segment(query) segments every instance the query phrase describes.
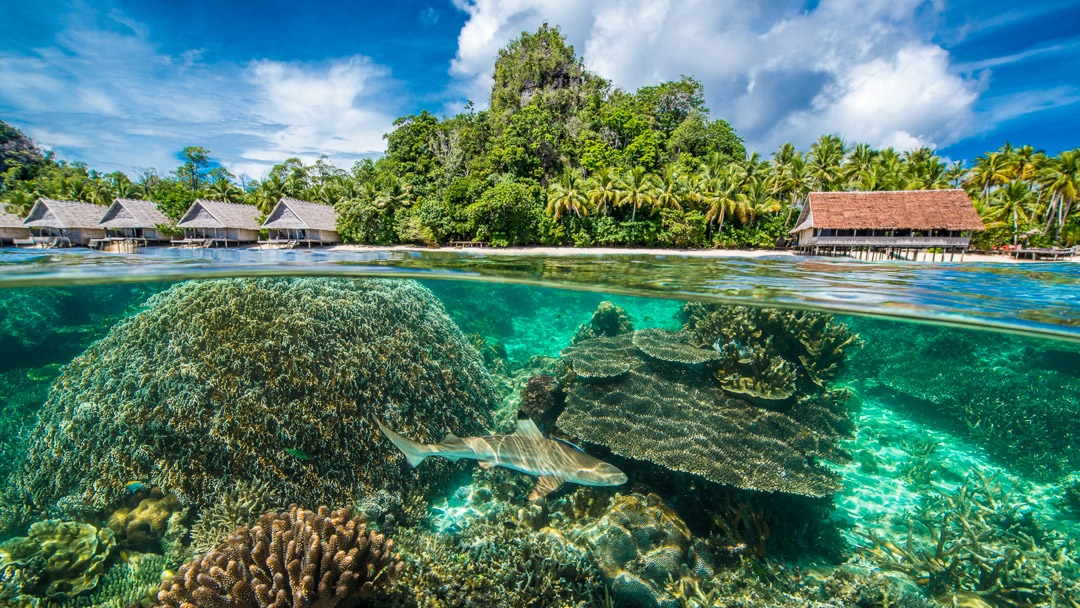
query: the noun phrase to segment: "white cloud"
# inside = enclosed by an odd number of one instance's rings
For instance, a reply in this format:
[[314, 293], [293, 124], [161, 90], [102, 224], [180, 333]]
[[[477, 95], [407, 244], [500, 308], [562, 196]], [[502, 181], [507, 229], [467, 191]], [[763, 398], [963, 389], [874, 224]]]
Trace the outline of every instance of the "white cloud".
[[973, 106], [985, 84], [978, 73], [959, 74], [947, 52], [931, 41], [933, 21], [944, 8], [922, 0], [823, 0], [813, 10], [801, 10], [784, 1], [746, 2], [734, 0], [583, 0], [571, 2], [536, 0], [455, 0], [459, 8], [468, 14], [451, 70], [478, 102], [486, 101], [490, 85], [490, 70], [498, 49], [523, 30], [534, 30], [543, 20], [560, 27], [591, 69], [627, 90], [690, 74], [704, 82], [707, 101], [714, 115], [730, 120], [752, 148], [768, 152], [787, 139], [805, 147], [822, 133], [840, 133], [844, 138], [880, 145], [950, 144], [972, 132]]
[[176, 154], [186, 145], [202, 145], [212, 150], [212, 156], [231, 170], [260, 178], [272, 164], [294, 155], [311, 161], [320, 153], [327, 153], [333, 161], [347, 167], [357, 158], [381, 153], [385, 147], [381, 136], [391, 128], [393, 112], [378, 95], [390, 80], [388, 70], [359, 55], [312, 64], [259, 61], [242, 64], [206, 61], [204, 49], [190, 49], [174, 54], [163, 52], [147, 27], [114, 8], [103, 16], [84, 6], [62, 19], [67, 25], [50, 44], [18, 53], [0, 54], [0, 108], [8, 121], [24, 126], [44, 146], [54, 149], [61, 158], [86, 161], [96, 168], [130, 170], [153, 166], [166, 171], [180, 164]]

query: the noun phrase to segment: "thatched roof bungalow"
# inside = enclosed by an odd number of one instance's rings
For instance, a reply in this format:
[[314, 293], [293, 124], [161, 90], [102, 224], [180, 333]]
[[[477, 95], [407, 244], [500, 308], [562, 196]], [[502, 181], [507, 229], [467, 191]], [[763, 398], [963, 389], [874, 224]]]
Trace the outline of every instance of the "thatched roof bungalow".
[[30, 236], [30, 229], [23, 225], [23, 219], [14, 214], [8, 213], [0, 208], [0, 245], [7, 243], [11, 244], [18, 240], [25, 242]]
[[323, 245], [341, 243], [336, 226], [337, 214], [333, 206], [283, 197], [270, 213], [261, 228], [268, 230], [269, 238], [265, 243], [273, 245], [293, 246], [297, 244], [306, 244], [309, 248], [312, 244]]
[[965, 191], [959, 189], [939, 190], [856, 192], [811, 192], [791, 233], [797, 237], [797, 248], [808, 253], [848, 252], [876, 250], [880, 251], [934, 249], [952, 251], [966, 249], [974, 231], [984, 230], [985, 226]]
[[261, 214], [258, 208], [250, 205], [197, 199], [189, 208], [177, 224], [177, 228], [184, 229], [184, 240], [172, 241], [176, 244], [211, 246], [220, 245], [227, 247], [231, 244], [235, 245], [258, 242], [260, 226], [258, 219]]
[[156, 202], [121, 198], [115, 200], [100, 220], [99, 225], [106, 230], [106, 240], [132, 240], [144, 243], [151, 241], [165, 241], [169, 238], [162, 234], [158, 226], [172, 224], [168, 217], [159, 210]]
[[40, 246], [62, 246], [79, 245], [88, 246], [92, 240], [104, 238], [105, 230], [99, 226], [103, 207], [95, 204], [75, 201], [60, 201], [42, 197], [37, 200], [22, 224], [32, 231], [31, 243], [25, 243]]

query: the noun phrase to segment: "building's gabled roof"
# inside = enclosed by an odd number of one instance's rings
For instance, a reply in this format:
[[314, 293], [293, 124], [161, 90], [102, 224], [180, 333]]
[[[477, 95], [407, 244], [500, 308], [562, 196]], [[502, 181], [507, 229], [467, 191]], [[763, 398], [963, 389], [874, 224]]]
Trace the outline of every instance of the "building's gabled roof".
[[27, 228], [23, 223], [23, 219], [14, 214], [8, 213], [1, 208], [0, 209], [0, 228]]
[[809, 228], [847, 229], [982, 230], [986, 227], [963, 189], [945, 190], [881, 191], [871, 192], [810, 192], [793, 233]]
[[197, 199], [191, 206], [177, 224], [177, 228], [234, 228], [254, 230], [259, 230], [260, 226], [257, 219], [260, 214], [259, 208], [249, 205]]
[[104, 210], [102, 206], [89, 203], [74, 201], [60, 201], [42, 197], [37, 200], [22, 224], [27, 227], [44, 227], [68, 229], [100, 229], [99, 223]]
[[270, 229], [307, 229], [327, 231], [336, 231], [337, 214], [333, 206], [283, 197], [268, 216], [262, 227]]
[[152, 228], [159, 224], [171, 224], [170, 220], [158, 208], [156, 202], [121, 198], [114, 201], [100, 221], [100, 227], [112, 229], [133, 228]]

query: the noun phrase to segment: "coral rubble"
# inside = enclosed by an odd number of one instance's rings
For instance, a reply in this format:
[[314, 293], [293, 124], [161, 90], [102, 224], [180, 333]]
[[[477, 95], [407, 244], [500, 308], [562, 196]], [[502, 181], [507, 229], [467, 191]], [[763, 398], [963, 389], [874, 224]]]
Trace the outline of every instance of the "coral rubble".
[[64, 598], [73, 597], [95, 587], [105, 568], [105, 563], [116, 542], [110, 528], [98, 528], [89, 524], [66, 521], [44, 520], [31, 524], [27, 536], [13, 538], [0, 545], [0, 584], [24, 596], [51, 598]]
[[[621, 456], [652, 462], [676, 471], [698, 474], [712, 481], [751, 490], [776, 491], [813, 496], [829, 495], [840, 487], [837, 476], [819, 463], [817, 459], [844, 460], [848, 457], [837, 441], [849, 433], [852, 425], [838, 393], [826, 391], [803, 396], [781, 411], [763, 408], [727, 394], [715, 381], [708, 357], [692, 355], [689, 350], [702, 350], [681, 341], [686, 334], [648, 330], [648, 338], [635, 340], [638, 333], [584, 341], [563, 352], [568, 365], [565, 409], [556, 421], [560, 430], [586, 442], [602, 445]], [[647, 343], [652, 356], [634, 345]]]
[[382, 535], [367, 530], [361, 519], [352, 515], [351, 509], [330, 510], [321, 506], [317, 512], [300, 509], [293, 505], [287, 512], [263, 515], [252, 529], [240, 528], [222, 544], [199, 558], [182, 566], [171, 580], [162, 584], [157, 607], [215, 606], [300, 607], [313, 606], [330, 608], [355, 596], [370, 595], [395, 583], [403, 567], [399, 558], [392, 553], [393, 542]]
[[123, 321], [64, 369], [42, 409], [22, 471], [14, 472], [11, 483], [42, 505], [71, 494], [102, 510], [117, 500], [130, 480], [143, 480], [176, 495], [183, 503], [203, 507], [244, 480], [276, 488], [284, 501], [311, 504], [344, 503], [358, 493], [396, 484], [404, 490], [429, 487], [453, 466], [443, 463], [402, 478], [395, 451], [371, 423], [376, 415], [417, 441], [435, 441], [450, 429], [463, 434], [481, 434], [488, 426], [497, 397], [482, 363], [432, 294], [412, 281], [317, 278], [249, 278], [182, 283], [150, 299], [148, 309]]

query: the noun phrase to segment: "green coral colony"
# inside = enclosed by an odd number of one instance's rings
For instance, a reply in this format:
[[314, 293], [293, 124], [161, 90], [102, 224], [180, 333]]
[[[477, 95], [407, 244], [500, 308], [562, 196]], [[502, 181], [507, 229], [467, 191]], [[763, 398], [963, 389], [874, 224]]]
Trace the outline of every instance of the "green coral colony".
[[[153, 287], [38, 288], [0, 292], [2, 351], [19, 355], [1, 360], [0, 605], [47, 607], [558, 606], [579, 607], [1080, 607], [1080, 440], [1080, 351], [1071, 346], [966, 330], [837, 317], [819, 312], [598, 296], [505, 286], [421, 283], [407, 280], [326, 278], [248, 278], [189, 282]], [[377, 419], [418, 443], [512, 432], [517, 417], [529, 417], [543, 433], [627, 472], [628, 482], [618, 487], [565, 485], [542, 499], [528, 500], [536, 479], [521, 473], [440, 458], [410, 471], [401, 453], [378, 431]], [[91, 315], [69, 311], [96, 299], [105, 303]]]

